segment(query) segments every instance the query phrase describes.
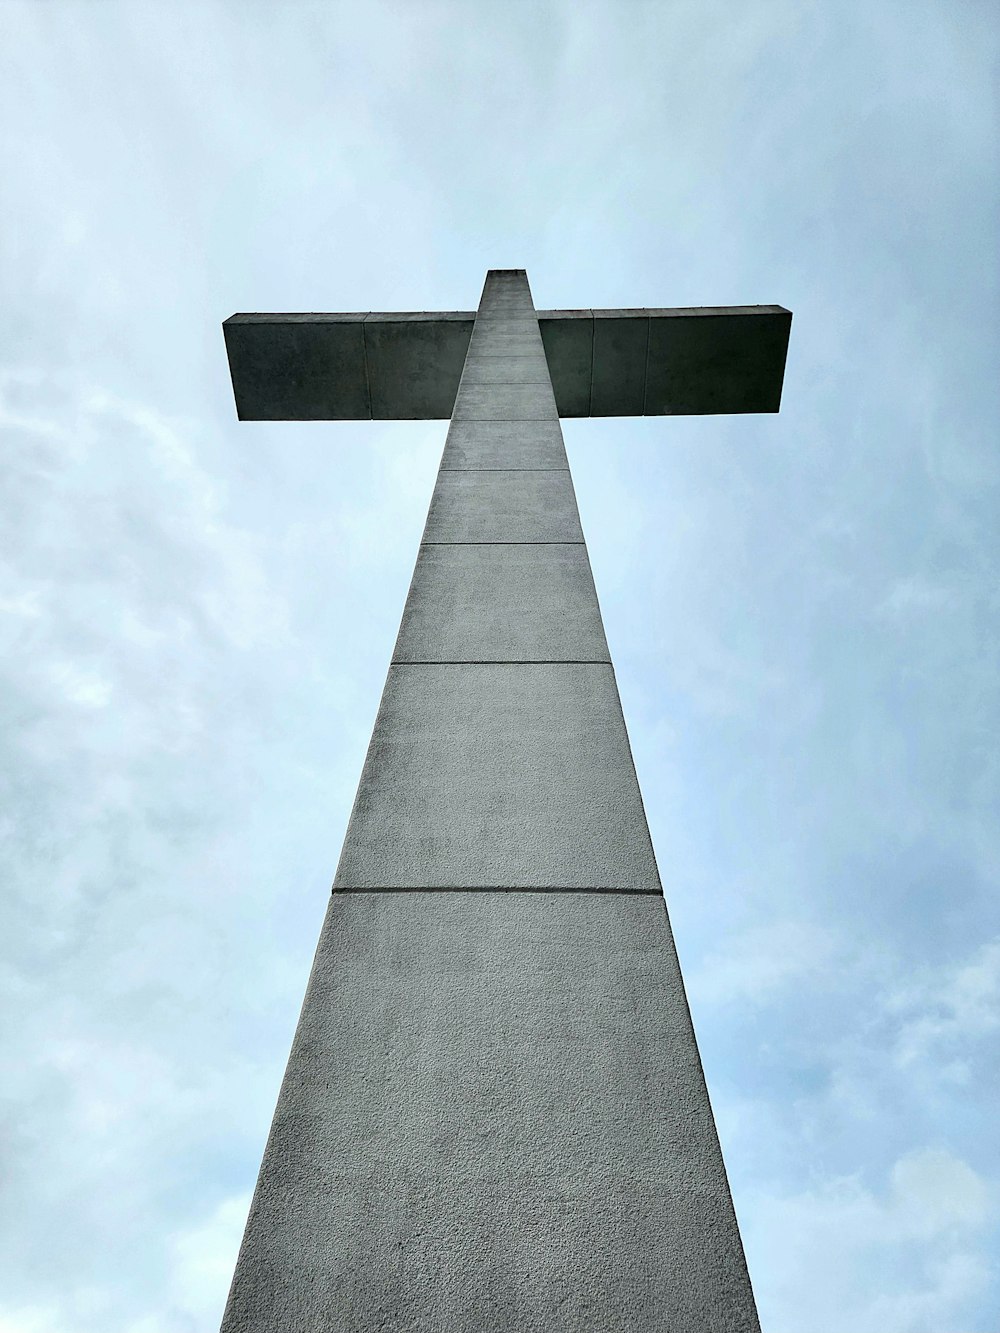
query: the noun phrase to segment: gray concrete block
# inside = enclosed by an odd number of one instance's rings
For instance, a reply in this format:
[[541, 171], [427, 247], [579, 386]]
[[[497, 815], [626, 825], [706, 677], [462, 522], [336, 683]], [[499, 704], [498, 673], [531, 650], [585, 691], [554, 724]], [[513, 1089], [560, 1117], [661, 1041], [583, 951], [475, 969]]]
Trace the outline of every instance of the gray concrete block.
[[506, 314], [522, 318], [534, 315], [534, 307], [530, 295], [526, 289], [504, 292], [495, 289], [489, 294], [485, 293], [477, 313], [493, 315]]
[[452, 414], [453, 420], [522, 420], [557, 419], [557, 413], [551, 385], [547, 382], [522, 385], [460, 385]]
[[593, 416], [615, 416], [642, 415], [644, 408], [649, 321], [642, 310], [613, 312], [594, 310], [594, 362], [590, 411]]
[[[686, 309], [549, 311], [480, 314], [472, 340], [477, 356], [529, 354], [542, 338], [559, 413], [564, 416], [616, 414], [616, 402], [599, 394], [596, 404], [591, 403], [591, 381], [613, 389], [637, 374], [632, 339], [649, 327], [648, 374], [642, 409], [648, 414], [778, 411], [791, 322], [791, 312], [777, 306]], [[369, 380], [376, 384], [374, 406], [377, 417], [430, 418], [449, 417], [472, 325], [471, 312], [454, 311], [437, 314], [236, 314], [223, 324], [237, 408], [240, 419], [351, 419], [371, 416], [373, 401]], [[620, 356], [605, 337], [595, 363], [594, 327], [601, 319], [622, 325], [628, 346]], [[374, 365], [365, 365], [364, 338]], [[634, 390], [627, 411], [634, 411]]]
[[365, 321], [364, 331], [372, 416], [376, 419], [431, 419], [450, 415], [471, 336], [471, 326], [459, 320], [385, 314]]
[[689, 313], [651, 311], [647, 378], [644, 410], [646, 414], [685, 414], [778, 412], [792, 315], [778, 306]]
[[540, 346], [535, 355], [509, 356], [481, 356], [471, 350], [465, 360], [462, 382], [463, 387], [488, 384], [520, 385], [529, 384], [550, 384], [549, 372], [543, 352]]
[[364, 313], [333, 316], [265, 316], [233, 315], [223, 326], [238, 416], [242, 420], [333, 420], [371, 417], [362, 328], [365, 317]]
[[504, 314], [492, 314], [487, 312], [477, 315], [476, 325], [483, 337], [502, 334], [511, 337], [520, 337], [531, 338], [538, 330], [538, 323], [533, 312], [528, 316]]
[[440, 472], [433, 493], [423, 537], [424, 542], [535, 542], [544, 541], [571, 542], [584, 540], [569, 471], [446, 471]]
[[535, 322], [536, 318], [535, 310], [530, 301], [522, 302], [503, 301], [491, 304], [482, 303], [477, 312], [477, 321], [498, 321], [503, 320], [527, 323]]
[[659, 881], [611, 665], [417, 665], [390, 667], [335, 881], [340, 888], [551, 888], [656, 891]]
[[421, 546], [393, 658], [394, 662], [485, 662], [610, 661], [586, 547], [580, 543], [568, 545], [453, 545]]
[[333, 896], [261, 1169], [222, 1329], [226, 1333], [355, 1333], [373, 1329], [471, 1333], [758, 1333], [759, 1325], [664, 906], [659, 896], [416, 893]]
[[561, 417], [589, 417], [593, 366], [593, 320], [591, 310], [578, 311], [550, 311], [539, 317], [538, 324], [553, 385], [558, 411]]
[[484, 285], [479, 307], [480, 313], [512, 308], [534, 312], [534, 305], [525, 272], [521, 272], [507, 277], [488, 275]]
[[545, 351], [537, 328], [511, 332], [501, 327], [486, 329], [481, 328], [478, 333], [474, 332], [469, 344], [468, 355], [480, 358], [494, 356], [534, 356]]
[[448, 433], [441, 466], [443, 470], [462, 469], [566, 469], [568, 465], [561, 430], [557, 421], [512, 422], [470, 422], [452, 423]]

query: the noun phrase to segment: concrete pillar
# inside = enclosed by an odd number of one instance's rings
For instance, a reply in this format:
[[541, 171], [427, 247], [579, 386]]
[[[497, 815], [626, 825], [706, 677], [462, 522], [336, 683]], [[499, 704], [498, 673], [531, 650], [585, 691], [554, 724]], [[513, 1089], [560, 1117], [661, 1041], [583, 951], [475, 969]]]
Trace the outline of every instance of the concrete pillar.
[[691, 1333], [755, 1333], [759, 1326], [609, 657], [534, 309], [524, 271], [492, 271], [487, 278], [403, 618], [265, 1155], [223, 1324], [223, 1333], [327, 1333], [358, 1330]]

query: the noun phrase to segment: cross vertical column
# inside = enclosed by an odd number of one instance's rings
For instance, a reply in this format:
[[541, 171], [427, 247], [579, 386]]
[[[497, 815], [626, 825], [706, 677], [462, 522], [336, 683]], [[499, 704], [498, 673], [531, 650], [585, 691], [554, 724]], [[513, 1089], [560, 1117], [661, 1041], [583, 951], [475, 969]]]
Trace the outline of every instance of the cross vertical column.
[[263, 1163], [223, 1325], [224, 1333], [320, 1333], [375, 1328], [462, 1331], [758, 1332], [757, 1318], [606, 644], [536, 317], [523, 270], [490, 272], [479, 307], [420, 551]]

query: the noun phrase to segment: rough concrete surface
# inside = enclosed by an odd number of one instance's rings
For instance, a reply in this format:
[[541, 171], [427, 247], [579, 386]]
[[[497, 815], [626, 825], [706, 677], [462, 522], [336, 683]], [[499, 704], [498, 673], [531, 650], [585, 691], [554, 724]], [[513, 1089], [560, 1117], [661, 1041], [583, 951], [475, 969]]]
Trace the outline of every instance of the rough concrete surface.
[[539, 334], [537, 321], [531, 312], [523, 316], [517, 313], [505, 312], [492, 313], [480, 311], [476, 318], [476, 329], [481, 338], [492, 337], [498, 333], [508, 337], [529, 339], [533, 342]]
[[535, 355], [542, 344], [537, 326], [529, 327], [521, 327], [519, 331], [511, 331], [505, 326], [498, 325], [490, 328], [481, 327], [478, 332], [474, 331], [469, 346], [468, 357], [473, 358], [501, 357]]
[[569, 472], [560, 470], [508, 471], [481, 470], [473, 471], [444, 470], [439, 474], [430, 505], [423, 542], [488, 542], [495, 541], [538, 542], [542, 541], [569, 542], [584, 540]]
[[593, 326], [592, 311], [548, 311], [549, 319], [539, 313], [538, 324], [550, 372], [559, 415], [563, 417], [589, 416], [593, 370]]
[[578, 543], [562, 545], [425, 545], [420, 548], [393, 658], [394, 662], [421, 661], [454, 662], [477, 661], [511, 662], [584, 661], [610, 661], [585, 545]]
[[414, 893], [333, 896], [256, 1190], [222, 1333], [412, 1333], [757, 1333], [759, 1326], [664, 907], [660, 896]]
[[463, 386], [490, 384], [550, 384], [548, 369], [540, 348], [537, 355], [528, 354], [503, 356], [497, 355], [469, 355], [466, 360], [462, 380]]
[[238, 415], [241, 420], [326, 420], [367, 418], [371, 416], [362, 327], [363, 315], [345, 315], [340, 319], [307, 321], [275, 316], [273, 321], [234, 316], [223, 327]]
[[762, 308], [755, 316], [738, 311], [679, 318], [668, 312], [650, 315], [649, 347], [644, 409], [645, 414], [686, 414], [778, 412], [792, 315], [779, 308]]
[[421, 317], [412, 321], [400, 316], [367, 319], [364, 329], [372, 418], [382, 420], [405, 419], [432, 419], [451, 414], [471, 335], [472, 323], [456, 320], [428, 321]]
[[395, 665], [389, 671], [335, 881], [338, 887], [585, 888], [657, 892], [660, 886], [611, 664]]
[[241, 420], [429, 419], [451, 416], [467, 349], [477, 358], [529, 355], [542, 341], [560, 416], [774, 412], [779, 407], [792, 314], [778, 306], [632, 310], [541, 311], [537, 321], [522, 300], [501, 304], [495, 313], [480, 311], [473, 334], [473, 312], [393, 314], [236, 314], [223, 325], [238, 414]]
[[524, 420], [553, 419], [557, 417], [553, 392], [548, 382], [525, 384], [487, 385], [463, 384], [456, 398], [452, 416], [454, 420]]
[[441, 466], [443, 470], [568, 469], [568, 461], [558, 420], [531, 422], [453, 422], [448, 432]]
[[594, 311], [594, 329], [593, 368], [589, 414], [595, 416], [616, 415], [641, 415], [643, 411], [647, 363], [649, 320], [639, 317], [643, 312], [623, 312], [618, 316], [609, 311]]

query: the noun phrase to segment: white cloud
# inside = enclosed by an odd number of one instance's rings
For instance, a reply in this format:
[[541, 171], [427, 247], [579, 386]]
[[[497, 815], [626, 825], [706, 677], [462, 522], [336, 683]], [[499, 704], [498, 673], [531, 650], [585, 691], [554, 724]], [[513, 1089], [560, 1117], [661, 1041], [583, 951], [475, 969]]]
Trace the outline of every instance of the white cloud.
[[744, 1235], [764, 1328], [776, 1333], [878, 1333], [930, 1333], [967, 1328], [995, 1275], [986, 1228], [990, 1215], [989, 1186], [965, 1162], [945, 1150], [925, 1148], [898, 1158], [883, 1189], [868, 1188], [857, 1175], [826, 1180], [808, 1189], [782, 1195], [758, 1194], [744, 1210]]
[[36, 1306], [22, 1306], [15, 1309], [0, 1310], [0, 1333], [71, 1333], [61, 1322], [55, 1305]]
[[[196, 431], [67, 376], [7, 372], [0, 380], [5, 441], [0, 490], [8, 535], [2, 559], [11, 614], [0, 624], [8, 639], [0, 676], [4, 706], [3, 928], [0, 986], [20, 1021], [5, 1040], [5, 1208], [0, 1215], [7, 1325], [36, 1333], [118, 1333], [138, 1307], [169, 1333], [201, 1333], [221, 1308], [240, 1230], [241, 1197], [205, 1212], [223, 1190], [210, 1164], [220, 1154], [254, 1169], [308, 965], [336, 848], [326, 847], [321, 873], [305, 871], [296, 833], [310, 819], [318, 835], [327, 775], [312, 771], [308, 747], [324, 748], [325, 725], [308, 720], [309, 738], [292, 765], [262, 764], [276, 689], [291, 704], [314, 663], [311, 648], [292, 640], [282, 597], [259, 543], [232, 516]], [[272, 939], [247, 970], [242, 952], [262, 920]], [[289, 947], [289, 924], [304, 918], [308, 943]], [[258, 801], [281, 827], [270, 833]]]
[[77, 1289], [66, 1307], [53, 1304], [0, 1308], [0, 1333], [76, 1333], [81, 1326], [100, 1328], [106, 1333], [164, 1333], [209, 1333], [219, 1326], [252, 1196], [247, 1193], [223, 1200], [205, 1219], [169, 1237], [167, 1270], [156, 1309], [128, 1319], [125, 1324], [101, 1325], [101, 1311], [114, 1307], [114, 1294], [95, 1286]]
[[903, 1068], [922, 1062], [939, 1064], [964, 1055], [972, 1044], [1000, 1031], [1000, 937], [984, 944], [972, 959], [953, 966], [926, 971], [920, 979], [912, 979], [890, 991], [884, 1001], [887, 1012], [895, 1017], [898, 1024], [894, 1055], [897, 1064]]
[[688, 975], [687, 985], [693, 1000], [701, 1004], [729, 1004], [735, 1002], [764, 1005], [783, 997], [789, 986], [808, 977], [815, 988], [819, 972], [830, 965], [838, 950], [838, 941], [831, 929], [801, 920], [779, 919], [772, 922], [742, 929], [723, 938], [716, 947], [702, 957]]
[[961, 591], [952, 586], [917, 575], [913, 575], [896, 581], [883, 601], [876, 609], [876, 615], [889, 615], [896, 616], [933, 614], [962, 603]]
[[219, 1298], [227, 1293], [232, 1276], [250, 1205], [251, 1194], [245, 1193], [222, 1202], [204, 1223], [176, 1236], [171, 1244], [172, 1258], [171, 1284], [177, 1305], [188, 1313], [199, 1327], [213, 1327], [221, 1320], [222, 1308]]

